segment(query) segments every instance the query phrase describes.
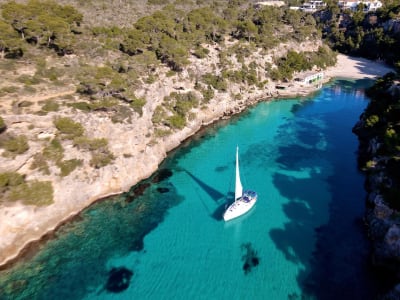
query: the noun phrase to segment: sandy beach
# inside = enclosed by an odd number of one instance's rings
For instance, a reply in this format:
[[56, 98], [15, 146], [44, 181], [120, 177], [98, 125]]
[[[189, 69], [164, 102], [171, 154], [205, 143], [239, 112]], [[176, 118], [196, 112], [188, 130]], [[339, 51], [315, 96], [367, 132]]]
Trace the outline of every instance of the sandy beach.
[[[3, 221], [3, 225], [0, 229], [0, 266], [6, 265], [8, 261], [16, 259], [19, 255], [23, 255], [21, 249], [25, 248], [31, 242], [37, 240], [39, 236], [42, 236], [58, 227], [60, 223], [64, 222], [74, 215], [80, 210], [85, 208], [96, 200], [85, 194], [86, 198], [79, 207], [70, 204], [71, 207], [62, 206], [63, 210], [57, 212], [61, 215], [57, 220], [53, 219], [45, 223], [38, 217], [35, 218], [36, 222], [27, 222], [38, 212], [32, 208], [19, 206], [15, 208], [13, 215], [4, 209], [0, 211], [0, 217]], [[324, 71], [324, 83], [336, 77], [345, 78], [361, 79], [368, 78], [376, 78], [394, 70], [382, 63], [371, 61], [361, 58], [355, 58], [339, 54], [337, 65]], [[146, 166], [146, 172], [142, 173], [143, 177], [132, 178], [133, 182], [126, 183], [126, 186], [133, 185], [152, 171], [157, 168], [157, 160], [162, 161], [167, 151], [179, 145], [179, 142], [187, 138], [195, 132], [203, 124], [208, 124], [200, 119], [198, 127], [188, 128], [179, 133], [179, 139], [175, 139], [172, 143], [169, 139], [165, 144], [155, 149], [153, 154], [148, 148], [143, 149], [143, 141], [139, 138], [130, 144], [138, 143], [130, 160], [132, 165], [136, 165], [138, 163], [133, 161], [142, 153], [147, 160], [142, 167]], [[309, 93], [315, 91], [316, 87], [303, 87], [292, 85], [282, 96], [294, 96]], [[210, 122], [216, 119], [229, 115], [226, 112], [233, 109], [221, 104], [220, 107], [209, 107], [210, 111], [216, 116]], [[24, 236], [24, 241], [21, 240], [16, 244], [12, 238], [16, 238], [16, 231], [25, 230], [29, 227], [35, 230]], [[265, 97], [258, 96], [248, 93], [249, 98], [265, 99]], [[119, 189], [110, 189], [109, 194], [120, 192]], [[16, 225], [16, 219], [21, 219], [21, 228]], [[259, 99], [242, 104], [244, 106], [259, 101]], [[126, 188], [125, 185], [115, 183], [115, 186]], [[273, 99], [276, 94], [276, 90], [270, 95]], [[104, 183], [106, 177], [97, 179]], [[43, 214], [50, 214], [43, 208]], [[143, 123], [143, 128], [147, 128], [147, 123]], [[76, 185], [76, 182], [70, 182], [70, 184]], [[82, 186], [82, 190], [85, 191], [85, 186]], [[74, 199], [72, 194], [69, 199]], [[119, 169], [116, 173], [122, 172]], [[265, 91], [260, 91], [260, 93], [265, 93]], [[121, 163], [126, 165], [126, 161]], [[86, 193], [91, 193], [87, 189]], [[120, 180], [116, 177], [115, 181]], [[240, 110], [234, 110], [235, 113]]]
[[389, 72], [394, 70], [385, 64], [381, 62], [372, 61], [362, 58], [352, 57], [341, 54], [338, 54], [337, 59], [337, 66], [329, 68], [325, 71], [325, 76], [328, 78], [338, 77], [347, 78], [361, 79], [366, 78], [376, 78], [384, 75]]

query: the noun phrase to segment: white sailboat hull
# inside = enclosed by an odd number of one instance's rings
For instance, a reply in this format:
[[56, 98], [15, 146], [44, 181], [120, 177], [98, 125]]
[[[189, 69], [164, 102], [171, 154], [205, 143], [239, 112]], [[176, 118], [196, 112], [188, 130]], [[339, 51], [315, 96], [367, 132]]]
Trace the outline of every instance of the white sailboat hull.
[[257, 200], [257, 194], [254, 192], [248, 192], [250, 193], [245, 192], [242, 197], [241, 197], [234, 202], [228, 207], [223, 216], [224, 221], [228, 221], [238, 217], [246, 213], [251, 210], [251, 209], [255, 204]]

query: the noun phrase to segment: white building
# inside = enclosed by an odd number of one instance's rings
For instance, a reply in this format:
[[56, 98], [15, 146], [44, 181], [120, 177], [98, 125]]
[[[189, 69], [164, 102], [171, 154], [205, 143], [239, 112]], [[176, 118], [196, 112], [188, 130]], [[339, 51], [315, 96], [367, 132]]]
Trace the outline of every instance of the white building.
[[326, 3], [320, 0], [314, 0], [307, 2], [303, 3], [300, 7], [291, 6], [290, 9], [295, 10], [299, 10], [312, 13], [320, 9], [322, 9], [326, 7]]
[[263, 7], [266, 6], [273, 6], [280, 7], [285, 5], [285, 3], [284, 1], [272, 0], [270, 1], [256, 2], [254, 5], [254, 7], [258, 9]]
[[317, 84], [321, 84], [322, 81], [324, 77], [324, 72], [320, 71], [322, 72], [310, 72], [303, 74], [302, 74], [301, 78], [298, 79], [301, 83], [306, 85]]
[[338, 5], [342, 10], [349, 9], [353, 11], [356, 11], [359, 4], [363, 4], [364, 6], [364, 10], [365, 12], [374, 11], [382, 7], [382, 2], [378, 0], [374, 0], [376, 1], [338, 1]]

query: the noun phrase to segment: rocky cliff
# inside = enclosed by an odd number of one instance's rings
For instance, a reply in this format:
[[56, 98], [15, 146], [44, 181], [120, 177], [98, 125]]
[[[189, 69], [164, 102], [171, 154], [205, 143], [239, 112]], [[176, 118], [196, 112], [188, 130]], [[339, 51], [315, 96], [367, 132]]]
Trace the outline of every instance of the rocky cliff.
[[353, 129], [360, 141], [359, 152], [359, 168], [366, 172], [366, 189], [368, 193], [366, 201], [366, 210], [365, 219], [373, 248], [372, 257], [372, 263], [376, 268], [383, 269], [386, 276], [387, 285], [392, 286], [392, 290], [388, 292], [385, 299], [399, 299], [400, 295], [400, 245], [399, 205], [400, 187], [400, 162], [399, 157], [400, 151], [398, 134], [400, 110], [398, 105], [399, 99], [398, 95], [399, 87], [394, 74], [390, 74], [378, 81], [368, 93], [372, 99], [359, 121]]

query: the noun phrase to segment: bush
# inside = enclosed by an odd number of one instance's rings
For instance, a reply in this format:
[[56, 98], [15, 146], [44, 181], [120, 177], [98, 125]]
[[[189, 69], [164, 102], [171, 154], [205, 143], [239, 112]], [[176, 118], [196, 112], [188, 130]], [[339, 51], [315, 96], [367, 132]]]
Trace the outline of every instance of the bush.
[[166, 121], [168, 126], [172, 128], [174, 128], [181, 129], [185, 127], [186, 123], [186, 119], [184, 116], [177, 114], [172, 115], [174, 116], [169, 117]]
[[112, 153], [111, 154], [108, 150], [92, 154], [92, 158], [90, 162], [90, 165], [95, 168], [97, 168], [97, 169], [105, 166], [111, 163], [115, 158]]
[[67, 105], [70, 106], [76, 109], [81, 110], [85, 112], [88, 112], [92, 110], [92, 105], [91, 107], [90, 103], [86, 102], [78, 102], [74, 103], [71, 103]]
[[137, 112], [141, 117], [143, 114], [143, 107], [146, 103], [146, 100], [142, 98], [135, 98], [130, 104], [130, 105], [136, 113]]
[[221, 91], [226, 91], [227, 87], [227, 84], [224, 78], [220, 76], [214, 75], [210, 73], [203, 75], [203, 80], [206, 84], [211, 86], [215, 89]]
[[64, 177], [67, 176], [79, 166], [83, 165], [82, 164], [82, 160], [76, 159], [70, 159], [72, 160], [60, 161], [57, 164], [57, 165], [60, 169], [61, 173], [59, 174]]
[[77, 146], [79, 150], [80, 149], [92, 151], [107, 147], [108, 143], [108, 140], [104, 138], [100, 138], [90, 139], [86, 137], [78, 137], [74, 139], [74, 146]]
[[154, 133], [156, 137], [164, 137], [170, 135], [172, 133], [171, 130], [155, 129]]
[[10, 136], [1, 142], [0, 143], [0, 147], [4, 148], [7, 151], [3, 154], [7, 156], [12, 156], [24, 153], [25, 152], [29, 149], [29, 146], [28, 141], [25, 135], [15, 136]]
[[57, 139], [53, 139], [48, 146], [46, 146], [43, 150], [43, 154], [44, 158], [49, 159], [55, 162], [56, 162], [62, 159], [64, 150], [59, 140]]
[[21, 200], [24, 204], [28, 205], [32, 205], [43, 206], [53, 203], [53, 193], [54, 193], [51, 181], [33, 181], [31, 182], [26, 182], [19, 185], [13, 187], [10, 191], [9, 200], [14, 201]]
[[3, 96], [7, 94], [15, 93], [19, 91], [19, 87], [15, 86], [7, 86], [0, 89], [0, 96]]
[[3, 173], [0, 173], [0, 189], [7, 187], [10, 187], [19, 185], [23, 183], [24, 181], [24, 176], [16, 172], [7, 172]]
[[203, 97], [203, 102], [207, 103], [214, 97], [214, 93], [215, 94], [213, 89], [209, 86], [207, 89], [203, 89], [201, 90]]
[[76, 137], [82, 136], [84, 132], [84, 130], [83, 126], [79, 123], [75, 122], [71, 119], [67, 117], [62, 117], [54, 120], [54, 124], [61, 134], [63, 134], [64, 138], [68, 139], [72, 139]]
[[52, 100], [47, 100], [43, 106], [42, 107], [42, 111], [47, 112], [49, 112], [54, 111], [54, 112], [59, 110], [59, 104], [56, 102]]
[[366, 127], [372, 128], [370, 127], [372, 127], [379, 122], [379, 116], [375, 115], [373, 115], [369, 116], [366, 120]]

